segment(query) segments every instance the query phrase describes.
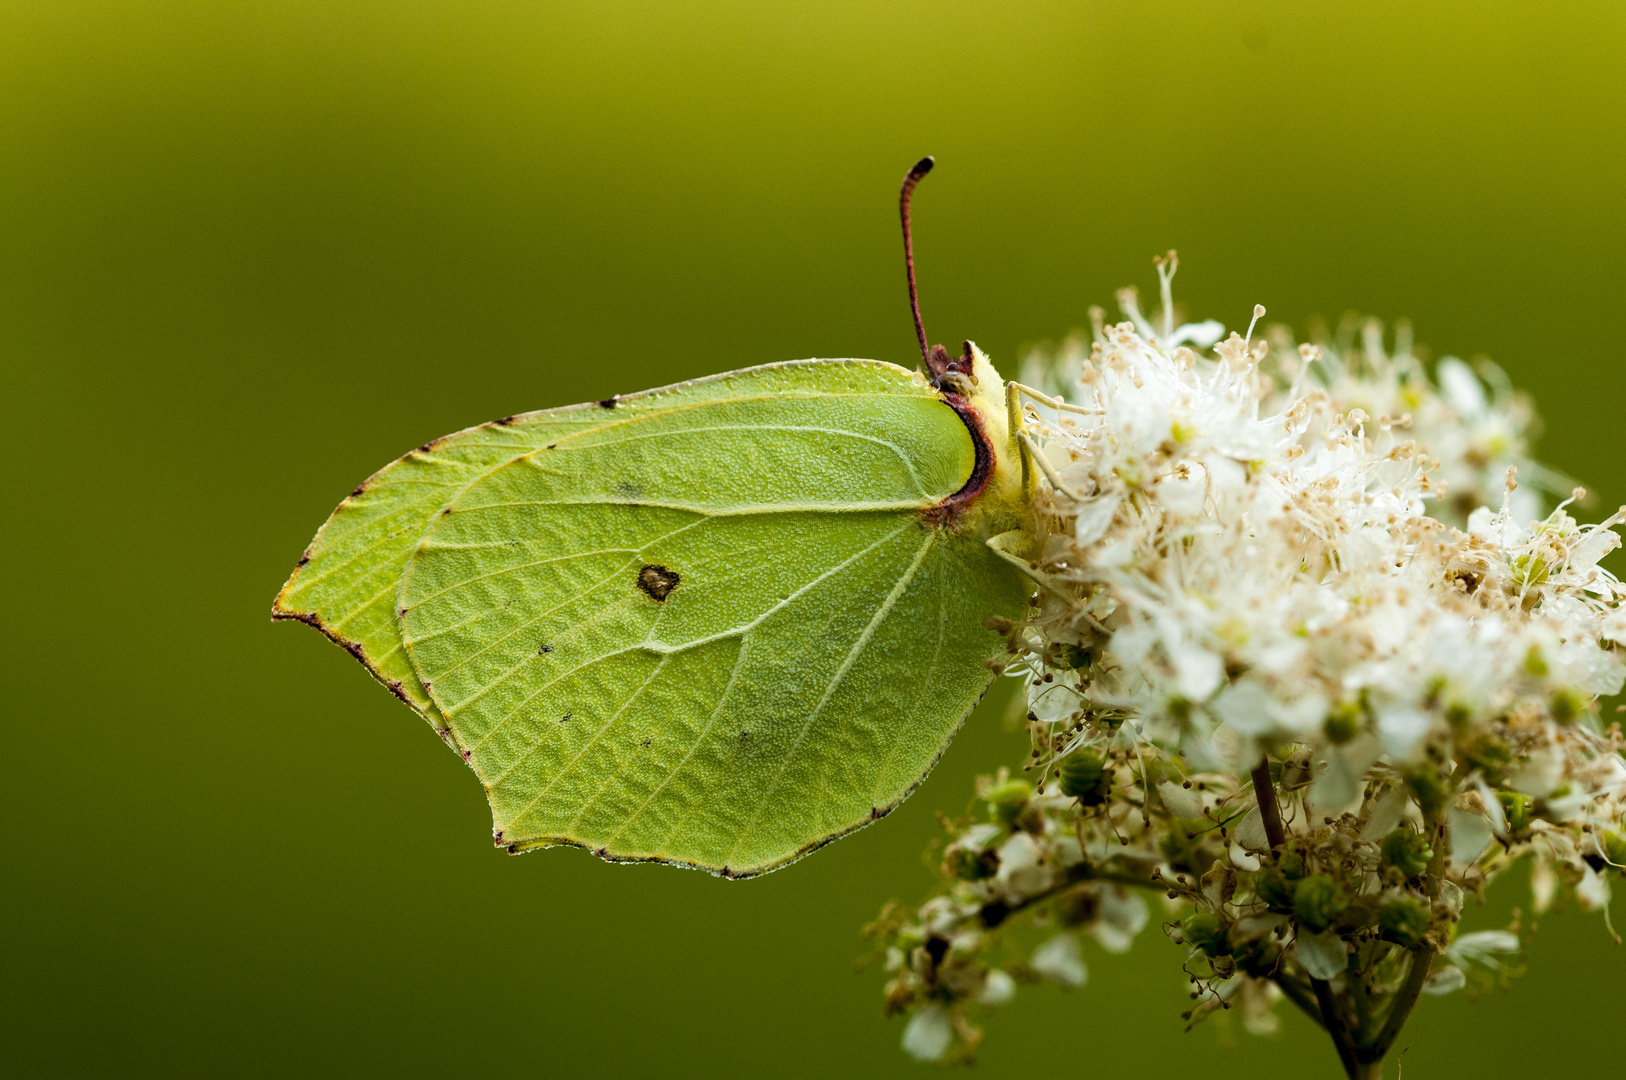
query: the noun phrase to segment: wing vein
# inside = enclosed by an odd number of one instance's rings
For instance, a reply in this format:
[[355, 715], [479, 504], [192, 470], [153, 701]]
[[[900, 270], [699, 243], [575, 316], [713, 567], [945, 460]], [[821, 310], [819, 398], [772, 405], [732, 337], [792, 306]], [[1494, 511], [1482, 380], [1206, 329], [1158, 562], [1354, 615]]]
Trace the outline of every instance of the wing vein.
[[[668, 657], [662, 657], [648, 676], [570, 761], [565, 764], [536, 796], [509, 820], [510, 825], [523, 819], [543, 796], [574, 767], [655, 679], [667, 663]], [[529, 759], [541, 746], [540, 741], [497, 779], [492, 782], [493, 789], [522, 762]], [[573, 828], [593, 800], [589, 800], [567, 828]]]
[[757, 811], [730, 849], [729, 859], [753, 833], [789, 765], [793, 761], [808, 733], [878, 628], [890, 614], [898, 599], [913, 579], [926, 555], [936, 541], [936, 531], [928, 531], [911, 564], [867, 625], [843, 661], [815, 708], [811, 711], [760, 800]]

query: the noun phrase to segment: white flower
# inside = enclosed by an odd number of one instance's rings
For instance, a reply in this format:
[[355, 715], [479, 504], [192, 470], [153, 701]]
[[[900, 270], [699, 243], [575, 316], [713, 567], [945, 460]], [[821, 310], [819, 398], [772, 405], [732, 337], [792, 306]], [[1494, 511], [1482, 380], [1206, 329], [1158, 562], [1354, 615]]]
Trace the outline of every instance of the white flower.
[[1082, 987], [1087, 980], [1088, 972], [1077, 937], [1071, 933], [1063, 932], [1052, 937], [1034, 951], [1029, 962], [1034, 971], [1063, 985], [1074, 988]]
[[1318, 934], [1300, 933], [1295, 944], [1295, 949], [1299, 962], [1312, 977], [1325, 980], [1334, 978], [1345, 970], [1348, 950], [1342, 938], [1332, 931]]
[[[888, 1009], [920, 1008], [904, 1039], [915, 1055], [940, 1060], [959, 1037], [976, 1042], [958, 1003], [1003, 1004], [1015, 990], [1010, 974], [988, 966], [1009, 926], [1062, 927], [1030, 955], [1032, 971], [1070, 987], [1088, 978], [1080, 941], [1088, 933], [1108, 952], [1126, 952], [1151, 916], [1136, 882], [1164, 906], [1192, 983], [1192, 1023], [1238, 1000], [1249, 1030], [1273, 1029], [1272, 1003], [1306, 976], [1327, 981], [1344, 1018], [1387, 1006], [1414, 968], [1404, 954], [1450, 935], [1468, 897], [1529, 854], [1538, 912], [1565, 890], [1584, 908], [1606, 910], [1626, 822], [1626, 737], [1599, 719], [1597, 700], [1626, 686], [1626, 587], [1603, 566], [1626, 512], [1583, 526], [1568, 511], [1580, 492], [1546, 512], [1542, 497], [1566, 485], [1526, 456], [1534, 414], [1495, 367], [1446, 358], [1429, 374], [1399, 327], [1390, 351], [1376, 323], [1331, 345], [1297, 347], [1275, 330], [1266, 341], [1172, 318], [1172, 258], [1161, 263], [1162, 308], [1150, 318], [1124, 293], [1126, 321], [1067, 342], [1055, 357], [1028, 357], [1024, 433], [1041, 481], [1035, 500], [1041, 541], [1030, 565], [1042, 601], [1034, 617], [1011, 628], [1008, 673], [1024, 680], [1034, 788], [1017, 832], [989, 824], [964, 829], [951, 845], [942, 890], [909, 922], [887, 910]], [[1505, 979], [1520, 941], [1508, 930], [1459, 935], [1423, 985], [1431, 995]], [[1266, 776], [1277, 808], [1267, 835], [1263, 808]], [[1288, 974], [1280, 990], [1259, 972]]]
[[1041, 892], [1049, 886], [1053, 878], [1053, 870], [1041, 862], [1042, 852], [1032, 836], [1025, 832], [1017, 832], [998, 848], [999, 866], [998, 881], [1005, 894], [1014, 902]]
[[1149, 922], [1149, 912], [1143, 897], [1124, 887], [1115, 885], [1102, 888], [1099, 905], [1099, 916], [1091, 928], [1092, 934], [1103, 949], [1109, 953], [1120, 954], [1128, 952], [1135, 938]]
[[947, 1011], [940, 1005], [934, 1003], [926, 1005], [912, 1016], [905, 1028], [902, 1038], [902, 1048], [911, 1056], [920, 1061], [939, 1061], [946, 1055], [954, 1040], [952, 1020]]
[[1465, 969], [1474, 965], [1495, 968], [1503, 956], [1516, 954], [1521, 946], [1517, 935], [1508, 931], [1483, 931], [1461, 935], [1447, 947], [1445, 955], [1452, 964]]
[[977, 994], [977, 1002], [990, 1006], [997, 1006], [1005, 1004], [1012, 1000], [1016, 992], [1016, 983], [1013, 977], [1003, 970], [995, 968], [988, 971], [982, 990]]

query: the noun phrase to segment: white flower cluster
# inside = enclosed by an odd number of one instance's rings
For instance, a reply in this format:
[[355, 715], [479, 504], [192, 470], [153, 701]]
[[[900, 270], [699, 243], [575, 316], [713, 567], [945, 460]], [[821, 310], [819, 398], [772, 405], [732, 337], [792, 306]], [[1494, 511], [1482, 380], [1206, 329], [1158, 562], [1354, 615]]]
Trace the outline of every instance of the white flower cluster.
[[[1231, 334], [1212, 323], [1174, 327], [1168, 288], [1172, 259], [1164, 270], [1162, 334], [1122, 295], [1128, 322], [1096, 326], [1092, 345], [1030, 360], [1029, 443], [1048, 482], [1039, 499], [1048, 537], [1033, 570], [1045, 600], [1032, 623], [1010, 627], [1011, 674], [1025, 677], [1036, 786], [1001, 775], [981, 785], [988, 822], [958, 827], [944, 854], [945, 891], [914, 913], [891, 908], [873, 929], [889, 942], [888, 1009], [912, 1012], [904, 1045], [919, 1058], [970, 1055], [980, 1037], [964, 1007], [1005, 1001], [1024, 978], [1083, 984], [1082, 936], [1123, 949], [1149, 916], [1133, 885], [1162, 892], [1198, 1003], [1189, 1018], [1239, 1002], [1251, 1029], [1272, 1029], [1272, 1004], [1284, 995], [1328, 1029], [1351, 1075], [1383, 1056], [1418, 995], [1504, 977], [1519, 939], [1508, 931], [1456, 935], [1462, 902], [1521, 855], [1534, 854], [1538, 910], [1564, 888], [1584, 907], [1608, 909], [1609, 879], [1626, 861], [1626, 770], [1618, 724], [1605, 728], [1595, 703], [1626, 681], [1626, 588], [1598, 562], [1617, 545], [1621, 512], [1596, 525], [1578, 525], [1564, 503], [1547, 515], [1514, 484], [1513, 470], [1553, 477], [1525, 458], [1533, 413], [1493, 369], [1444, 359], [1431, 380], [1403, 337], [1390, 357], [1373, 329], [1358, 352]], [[1016, 940], [1034, 929], [1045, 935], [1035, 950]]]

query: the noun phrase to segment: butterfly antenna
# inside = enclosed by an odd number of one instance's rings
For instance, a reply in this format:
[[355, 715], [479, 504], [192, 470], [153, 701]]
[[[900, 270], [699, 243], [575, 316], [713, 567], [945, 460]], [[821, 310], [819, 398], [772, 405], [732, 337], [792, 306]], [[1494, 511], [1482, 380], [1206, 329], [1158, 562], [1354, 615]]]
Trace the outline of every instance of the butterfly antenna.
[[930, 369], [931, 356], [919, 306], [913, 257], [910, 214], [912, 194], [919, 181], [933, 168], [935, 161], [932, 156], [925, 156], [911, 168], [904, 179], [900, 194], [899, 203], [905, 253], [908, 288], [911, 307], [923, 361]]

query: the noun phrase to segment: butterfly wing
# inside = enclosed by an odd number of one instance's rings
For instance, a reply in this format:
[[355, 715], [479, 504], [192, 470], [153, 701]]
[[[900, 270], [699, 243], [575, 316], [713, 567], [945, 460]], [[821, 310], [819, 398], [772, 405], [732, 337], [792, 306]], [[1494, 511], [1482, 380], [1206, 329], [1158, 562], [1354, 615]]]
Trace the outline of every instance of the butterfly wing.
[[926, 512], [963, 487], [975, 464], [972, 439], [959, 415], [917, 374], [871, 361], [807, 361], [753, 369], [645, 395], [639, 407], [564, 436], [479, 476], [436, 515], [402, 579], [398, 616], [405, 648], [424, 690], [488, 790], [499, 842], [513, 849], [571, 843], [612, 859], [665, 861], [742, 877], [771, 870], [890, 811], [919, 783], [992, 679], [985, 662], [1003, 647], [982, 622], [989, 615], [1021, 616], [1026, 600], [1021, 580], [972, 533], [960, 533]]
[[557, 441], [606, 425], [620, 424], [651, 409], [666, 409], [674, 393], [694, 404], [711, 396], [733, 394], [729, 374], [587, 404], [530, 412], [487, 423], [433, 440], [380, 469], [342, 501], [318, 532], [273, 604], [273, 619], [301, 621], [316, 628], [352, 654], [373, 675], [439, 730], [445, 726], [402, 648], [396, 604], [400, 581], [415, 549], [439, 512], [473, 481], [504, 463]]
[[426, 444], [380, 470], [342, 501], [316, 535], [273, 604], [273, 618], [306, 622], [345, 648], [377, 678], [436, 727], [444, 726], [402, 648], [396, 606], [399, 583], [413, 552], [435, 515], [470, 482], [502, 463], [532, 451], [596, 419], [591, 408], [575, 407], [528, 414], [471, 428]]

